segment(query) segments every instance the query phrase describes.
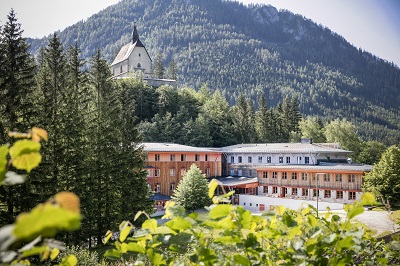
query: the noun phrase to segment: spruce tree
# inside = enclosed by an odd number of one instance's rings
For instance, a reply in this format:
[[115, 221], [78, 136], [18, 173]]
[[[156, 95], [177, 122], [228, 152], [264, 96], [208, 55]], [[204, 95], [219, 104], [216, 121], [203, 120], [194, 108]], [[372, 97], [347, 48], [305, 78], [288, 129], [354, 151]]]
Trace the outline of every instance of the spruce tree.
[[154, 72], [155, 78], [162, 79], [164, 78], [165, 74], [165, 69], [163, 61], [163, 57], [161, 52], [159, 52], [156, 57], [155, 59], [154, 68]]
[[177, 80], [178, 78], [178, 68], [176, 63], [174, 59], [175, 58], [172, 58], [168, 66], [168, 78], [173, 80]]
[[179, 205], [183, 206], [187, 211], [191, 211], [208, 206], [212, 203], [208, 195], [208, 183], [205, 174], [202, 174], [200, 169], [194, 164], [193, 164], [179, 183], [173, 194], [172, 199], [174, 201]]

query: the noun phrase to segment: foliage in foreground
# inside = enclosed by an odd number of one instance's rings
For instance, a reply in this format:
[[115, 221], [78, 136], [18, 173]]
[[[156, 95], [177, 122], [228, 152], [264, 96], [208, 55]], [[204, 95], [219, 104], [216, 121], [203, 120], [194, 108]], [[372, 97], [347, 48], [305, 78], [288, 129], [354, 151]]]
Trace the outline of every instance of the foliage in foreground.
[[[64, 247], [62, 243], [53, 239], [56, 233], [61, 230], [70, 231], [77, 230], [80, 226], [80, 204], [79, 199], [74, 193], [65, 191], [58, 193], [42, 204], [37, 205], [29, 212], [19, 214], [14, 223], [0, 227], [0, 264], [8, 263], [22, 265], [30, 265], [30, 260], [37, 260], [41, 262], [48, 260], [53, 261]], [[34, 128], [27, 133], [11, 132], [10, 137], [21, 138], [23, 139], [15, 141], [13, 145], [5, 144], [0, 146], [0, 186], [9, 186], [24, 183], [27, 176], [21, 174], [24, 170], [28, 173], [39, 165], [42, 160], [40, 139], [47, 140], [47, 132], [39, 128]], [[61, 260], [59, 265], [72, 266], [77, 265], [77, 258], [73, 255], [66, 255]]]
[[[362, 201], [345, 207], [346, 219], [342, 222], [339, 216], [329, 212], [323, 217], [317, 217], [315, 208], [309, 206], [297, 211], [286, 209], [281, 206], [276, 208], [276, 212], [265, 212], [260, 216], [253, 215], [242, 207], [228, 204], [231, 193], [220, 196], [214, 196], [214, 191], [218, 184], [214, 179], [210, 184], [210, 195], [213, 199], [214, 204], [207, 208], [208, 212], [204, 213], [193, 212], [187, 215], [182, 207], [169, 202], [165, 217], [170, 220], [160, 226], [155, 219], [147, 219], [132, 237], [128, 237], [129, 232], [134, 229], [131, 223], [126, 221], [121, 223], [119, 239], [114, 243], [114, 248], [104, 253], [107, 258], [120, 260], [124, 261], [128, 254], [136, 257], [135, 265], [198, 265], [323, 265], [375, 264], [384, 265], [400, 263], [399, 259], [400, 243], [394, 241], [387, 245], [383, 242], [378, 242], [362, 229], [352, 224], [352, 219], [364, 211], [363, 204], [370, 204], [375, 200], [370, 193], [365, 194]], [[110, 239], [111, 233], [107, 233], [105, 243]], [[135, 218], [143, 214], [139, 212]]]

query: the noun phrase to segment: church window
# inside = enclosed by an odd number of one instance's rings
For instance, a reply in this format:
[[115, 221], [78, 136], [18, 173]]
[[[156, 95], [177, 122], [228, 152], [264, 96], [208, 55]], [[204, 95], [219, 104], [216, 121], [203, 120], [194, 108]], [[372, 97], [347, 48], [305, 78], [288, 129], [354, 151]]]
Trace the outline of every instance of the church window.
[[123, 66], [121, 64], [120, 68], [120, 72], [121, 74], [123, 70]]
[[141, 54], [139, 52], [138, 56], [141, 57]]
[[141, 64], [139, 62], [137, 65], [138, 68], [141, 68]]

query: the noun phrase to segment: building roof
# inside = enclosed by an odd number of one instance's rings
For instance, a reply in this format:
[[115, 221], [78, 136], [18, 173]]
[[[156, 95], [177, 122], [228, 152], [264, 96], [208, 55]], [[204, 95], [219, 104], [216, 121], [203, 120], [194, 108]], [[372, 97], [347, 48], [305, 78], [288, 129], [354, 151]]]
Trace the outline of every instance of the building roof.
[[343, 154], [345, 155], [353, 152], [337, 148], [336, 148], [331, 144], [322, 144], [300, 143], [264, 143], [262, 144], [239, 144], [220, 148], [220, 151], [227, 153], [273, 153], [277, 154], [288, 153], [304, 153], [311, 154], [326, 153]]
[[142, 143], [144, 151], [161, 152], [202, 152], [213, 153], [217, 152], [219, 153], [220, 152], [209, 148], [202, 148], [183, 145], [171, 143], [151, 143], [147, 142], [149, 143]]
[[150, 197], [150, 200], [160, 201], [163, 200], [170, 200], [171, 198], [170, 196], [159, 193], [155, 193], [154, 195]]
[[256, 177], [252, 178], [248, 177], [235, 177], [230, 176], [226, 177], [222, 177], [214, 178], [218, 181], [224, 186], [234, 187], [248, 184], [257, 183], [258, 183], [258, 178]]
[[136, 25], [135, 24], [134, 29], [132, 36], [132, 40], [131, 43], [127, 44], [121, 48], [119, 52], [111, 65], [112, 66], [121, 62], [128, 59], [130, 55], [135, 48], [136, 47], [143, 47], [145, 50], [151, 61], [151, 58], [142, 42], [140, 41], [138, 32], [137, 31]]
[[264, 164], [257, 167], [257, 171], [261, 171], [267, 169], [273, 169], [292, 170], [303, 171], [301, 170], [315, 172], [317, 171], [319, 172], [328, 171], [350, 171], [363, 172], [367, 172], [371, 171], [373, 166], [369, 165], [353, 163], [321, 163], [317, 165], [310, 165], [288, 164]]

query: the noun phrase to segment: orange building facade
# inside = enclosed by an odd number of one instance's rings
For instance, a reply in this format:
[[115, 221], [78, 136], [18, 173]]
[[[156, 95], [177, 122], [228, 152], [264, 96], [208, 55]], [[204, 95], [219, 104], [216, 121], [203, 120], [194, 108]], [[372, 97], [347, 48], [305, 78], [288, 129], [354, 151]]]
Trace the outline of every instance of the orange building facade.
[[148, 173], [147, 178], [147, 183], [152, 191], [165, 195], [171, 196], [182, 178], [190, 168], [192, 164], [195, 164], [207, 178], [210, 177], [221, 176], [221, 160], [222, 152], [211, 149], [194, 147], [170, 143], [143, 143], [144, 150], [147, 154], [148, 161], [145, 169]]

